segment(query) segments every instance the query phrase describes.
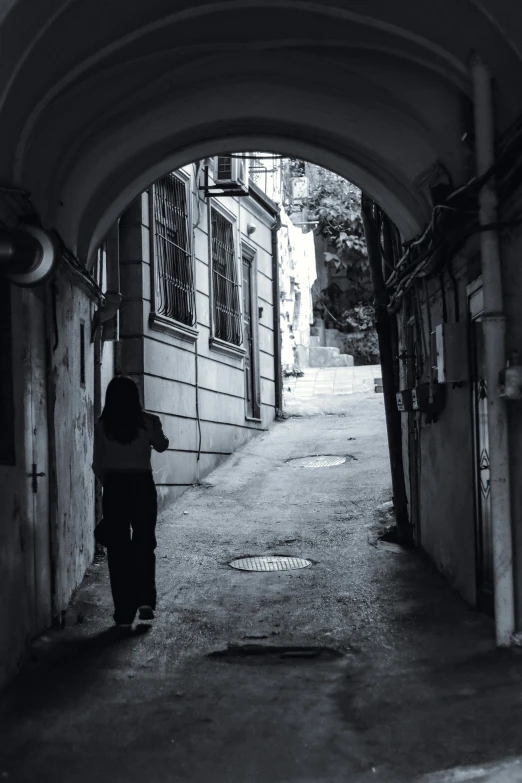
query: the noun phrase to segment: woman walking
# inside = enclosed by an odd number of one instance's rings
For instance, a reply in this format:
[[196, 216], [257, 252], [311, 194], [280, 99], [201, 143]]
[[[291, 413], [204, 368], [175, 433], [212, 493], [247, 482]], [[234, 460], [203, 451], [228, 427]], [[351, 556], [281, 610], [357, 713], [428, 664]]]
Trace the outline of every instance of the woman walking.
[[93, 470], [103, 487], [102, 508], [107, 548], [110, 579], [115, 611], [114, 618], [117, 625], [128, 626], [132, 624], [139, 608], [139, 618], [143, 620], [153, 619], [156, 606], [155, 564], [157, 497], [151, 466], [151, 447], [161, 453], [168, 448], [169, 442], [163, 432], [160, 418], [143, 410], [137, 386], [131, 378], [119, 375], [114, 377], [108, 384], [103, 412], [95, 426]]

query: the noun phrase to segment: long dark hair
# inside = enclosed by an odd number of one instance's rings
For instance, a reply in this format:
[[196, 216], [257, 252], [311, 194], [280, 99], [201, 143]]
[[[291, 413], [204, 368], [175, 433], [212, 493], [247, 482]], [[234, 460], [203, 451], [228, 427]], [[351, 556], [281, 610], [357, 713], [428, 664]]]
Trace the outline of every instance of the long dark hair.
[[107, 387], [104, 408], [100, 418], [103, 423], [105, 433], [109, 439], [114, 440], [122, 444], [131, 443], [138, 435], [140, 428], [146, 429], [138, 388], [132, 378], [122, 375], [117, 375], [109, 383]]

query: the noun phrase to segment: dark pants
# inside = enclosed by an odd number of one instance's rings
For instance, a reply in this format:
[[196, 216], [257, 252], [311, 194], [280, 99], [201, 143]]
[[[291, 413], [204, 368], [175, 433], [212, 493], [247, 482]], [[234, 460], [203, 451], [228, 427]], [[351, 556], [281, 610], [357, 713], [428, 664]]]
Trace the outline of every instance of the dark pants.
[[139, 606], [148, 605], [154, 609], [156, 605], [155, 565], [157, 501], [156, 489], [151, 472], [112, 472], [107, 474], [104, 481], [102, 503], [103, 517], [110, 531], [110, 542], [107, 548], [110, 579], [115, 610], [114, 619], [117, 623], [131, 623], [134, 619]]

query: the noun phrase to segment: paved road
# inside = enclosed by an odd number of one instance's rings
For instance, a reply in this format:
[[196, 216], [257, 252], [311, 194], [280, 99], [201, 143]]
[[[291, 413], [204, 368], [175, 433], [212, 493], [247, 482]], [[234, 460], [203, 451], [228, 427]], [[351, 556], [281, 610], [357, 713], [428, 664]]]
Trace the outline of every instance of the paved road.
[[283, 383], [285, 396], [285, 401], [290, 402], [294, 399], [306, 400], [313, 396], [324, 395], [341, 395], [359, 393], [374, 392], [374, 378], [381, 377], [381, 365], [367, 365], [362, 366], [323, 368], [303, 368], [303, 376], [297, 378], [293, 377], [285, 378]]
[[[184, 781], [199, 783], [345, 783], [349, 781], [521, 781], [522, 662], [518, 653], [495, 651], [492, 622], [464, 605], [421, 553], [391, 551], [376, 545], [377, 536], [389, 523], [390, 480], [386, 459], [382, 394], [325, 398], [319, 416], [313, 399], [296, 417], [276, 423], [163, 514], [159, 528], [158, 569], [160, 609], [153, 625], [138, 625], [130, 632], [113, 631], [105, 560], [95, 562], [67, 616], [66, 628], [45, 635], [33, 648], [31, 659], [3, 698], [0, 719], [0, 780], [34, 783], [157, 783]], [[245, 573], [229, 568], [231, 558], [266, 554], [308, 557], [314, 564], [303, 570], [268, 573]], [[342, 465], [316, 469], [294, 467], [287, 459], [325, 453], [347, 457]], [[279, 657], [288, 646], [305, 648], [300, 657]], [[243, 645], [261, 645], [256, 654], [247, 655]]]

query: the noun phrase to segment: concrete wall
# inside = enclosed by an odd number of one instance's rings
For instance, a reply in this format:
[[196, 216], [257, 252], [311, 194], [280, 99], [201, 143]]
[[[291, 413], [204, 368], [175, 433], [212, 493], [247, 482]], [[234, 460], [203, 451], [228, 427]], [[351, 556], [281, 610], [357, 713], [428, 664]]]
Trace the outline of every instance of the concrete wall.
[[[16, 451], [15, 465], [0, 465], [0, 596], [0, 685], [14, 673], [32, 638], [60, 618], [93, 556], [94, 491], [91, 467], [93, 424], [93, 352], [89, 340], [93, 304], [87, 295], [60, 268], [52, 283], [33, 289], [11, 288], [13, 389]], [[85, 326], [85, 376], [83, 384], [80, 374], [80, 322]], [[38, 473], [37, 492], [33, 493], [30, 475], [32, 463], [36, 463]]]
[[314, 236], [312, 232], [303, 233], [300, 227], [293, 225], [289, 216], [282, 212], [282, 226], [279, 232], [279, 273], [281, 302], [280, 311], [282, 347], [282, 368], [287, 372], [309, 366], [310, 327], [313, 322], [312, 301], [311, 289], [316, 277], [316, 266]]
[[[476, 543], [474, 472], [475, 458], [473, 442], [472, 394], [469, 382], [457, 387], [446, 383], [447, 404], [437, 423], [427, 424], [424, 415], [416, 413], [419, 436], [420, 464], [420, 542], [437, 566], [470, 604], [475, 605], [477, 599], [475, 549]], [[512, 515], [517, 628], [522, 624], [522, 431], [522, 403], [515, 401], [503, 402], [508, 408], [512, 504]], [[522, 233], [520, 229], [511, 229], [502, 233], [502, 261], [505, 310], [507, 318], [506, 356], [516, 349], [522, 353], [522, 311], [520, 307], [520, 292], [522, 288], [522, 270], [519, 261], [522, 250]], [[461, 258], [454, 261], [455, 273], [458, 284], [460, 318], [468, 317], [467, 286], [479, 278], [480, 272], [479, 244], [477, 239], [469, 242]], [[433, 328], [442, 321], [442, 302], [440, 280], [429, 284], [430, 302]], [[407, 416], [403, 414], [403, 448], [407, 487], [410, 498], [409, 474]], [[454, 320], [455, 313], [453, 288], [445, 275], [445, 290], [449, 321]], [[404, 321], [402, 312], [399, 317], [401, 340], [400, 350], [406, 349]], [[427, 331], [427, 310], [421, 293], [421, 311]], [[403, 363], [401, 386], [406, 389], [405, 367]], [[514, 203], [510, 205], [511, 212], [517, 208]]]
[[[451, 583], [471, 605], [476, 603], [474, 495], [474, 467], [473, 434], [470, 381], [457, 387], [446, 383], [446, 405], [437, 422], [428, 423], [426, 414], [414, 414], [417, 421], [420, 477], [419, 515], [420, 521], [419, 543]], [[428, 288], [433, 330], [443, 319], [442, 290], [440, 280], [431, 281]], [[467, 289], [469, 269], [463, 261], [455, 271], [458, 287], [460, 319], [467, 319]], [[454, 291], [446, 274], [444, 286], [448, 322], [455, 321]], [[402, 414], [403, 428], [403, 448], [407, 488], [410, 499], [407, 414]], [[428, 314], [422, 290], [419, 294], [425, 336], [428, 341]], [[399, 316], [400, 334], [400, 352], [407, 349], [403, 313]], [[407, 388], [405, 363], [401, 365], [401, 388]], [[429, 382], [429, 362], [425, 362], [422, 382]]]
[[[508, 434], [510, 450], [512, 508], [512, 517], [516, 580], [515, 581], [517, 628], [522, 628], [522, 401], [511, 401], [506, 403], [508, 407], [509, 425]], [[507, 336], [506, 343], [507, 353], [517, 349], [522, 356], [522, 310], [521, 306], [522, 272], [520, 261], [522, 250], [522, 232], [519, 228], [503, 235], [502, 256], [504, 277], [503, 282], [504, 286], [505, 308], [507, 319]], [[519, 200], [518, 209], [522, 205]]]
[[[54, 616], [65, 610], [73, 592], [80, 583], [94, 553], [94, 484], [91, 466], [92, 460], [94, 416], [94, 353], [90, 338], [90, 327], [94, 306], [87, 295], [63, 274], [56, 277], [56, 312], [58, 331], [58, 340], [52, 353], [52, 375], [50, 387], [50, 432], [54, 441], [55, 468], [51, 491], [51, 518], [54, 583]], [[83, 322], [85, 330], [85, 384], [80, 383], [80, 326]]]
[[[25, 361], [30, 361], [27, 347], [26, 332], [27, 298], [18, 287], [11, 286], [10, 298], [11, 302], [12, 355], [10, 359], [13, 371], [13, 397], [20, 402], [15, 407], [15, 465], [0, 465], [0, 507], [1, 511], [0, 538], [0, 591], [2, 598], [0, 602], [0, 686], [15, 669], [32, 633], [32, 607], [29, 592], [30, 587], [27, 571], [26, 537], [32, 526], [32, 521], [28, 506], [28, 490], [25, 467], [28, 460], [25, 454], [24, 413], [22, 402], [25, 396], [22, 366]], [[2, 361], [6, 358], [3, 354]]]
[[[194, 343], [151, 327], [149, 321], [151, 304], [150, 287], [151, 283], [148, 193], [143, 193], [125, 213], [120, 224], [120, 265], [123, 300], [120, 313], [121, 362], [116, 368], [135, 377], [141, 390], [145, 407], [160, 415], [171, 446], [166, 453], [153, 455], [153, 467], [160, 507], [172, 501], [196, 481], [202, 478], [253, 435], [266, 427], [275, 415], [274, 347], [272, 287], [271, 224], [273, 219], [268, 213], [264, 214], [246, 198], [228, 198], [219, 200], [239, 218], [241, 241], [247, 241], [256, 252], [258, 303], [263, 309], [258, 328], [261, 402], [261, 421], [253, 421], [246, 418], [243, 357], [220, 354], [210, 346], [209, 256], [208, 239], [208, 206], [200, 200], [200, 221], [194, 235], [198, 338]], [[247, 235], [247, 222], [256, 225], [255, 233]], [[201, 449], [198, 461], [199, 425], [201, 429]]]

